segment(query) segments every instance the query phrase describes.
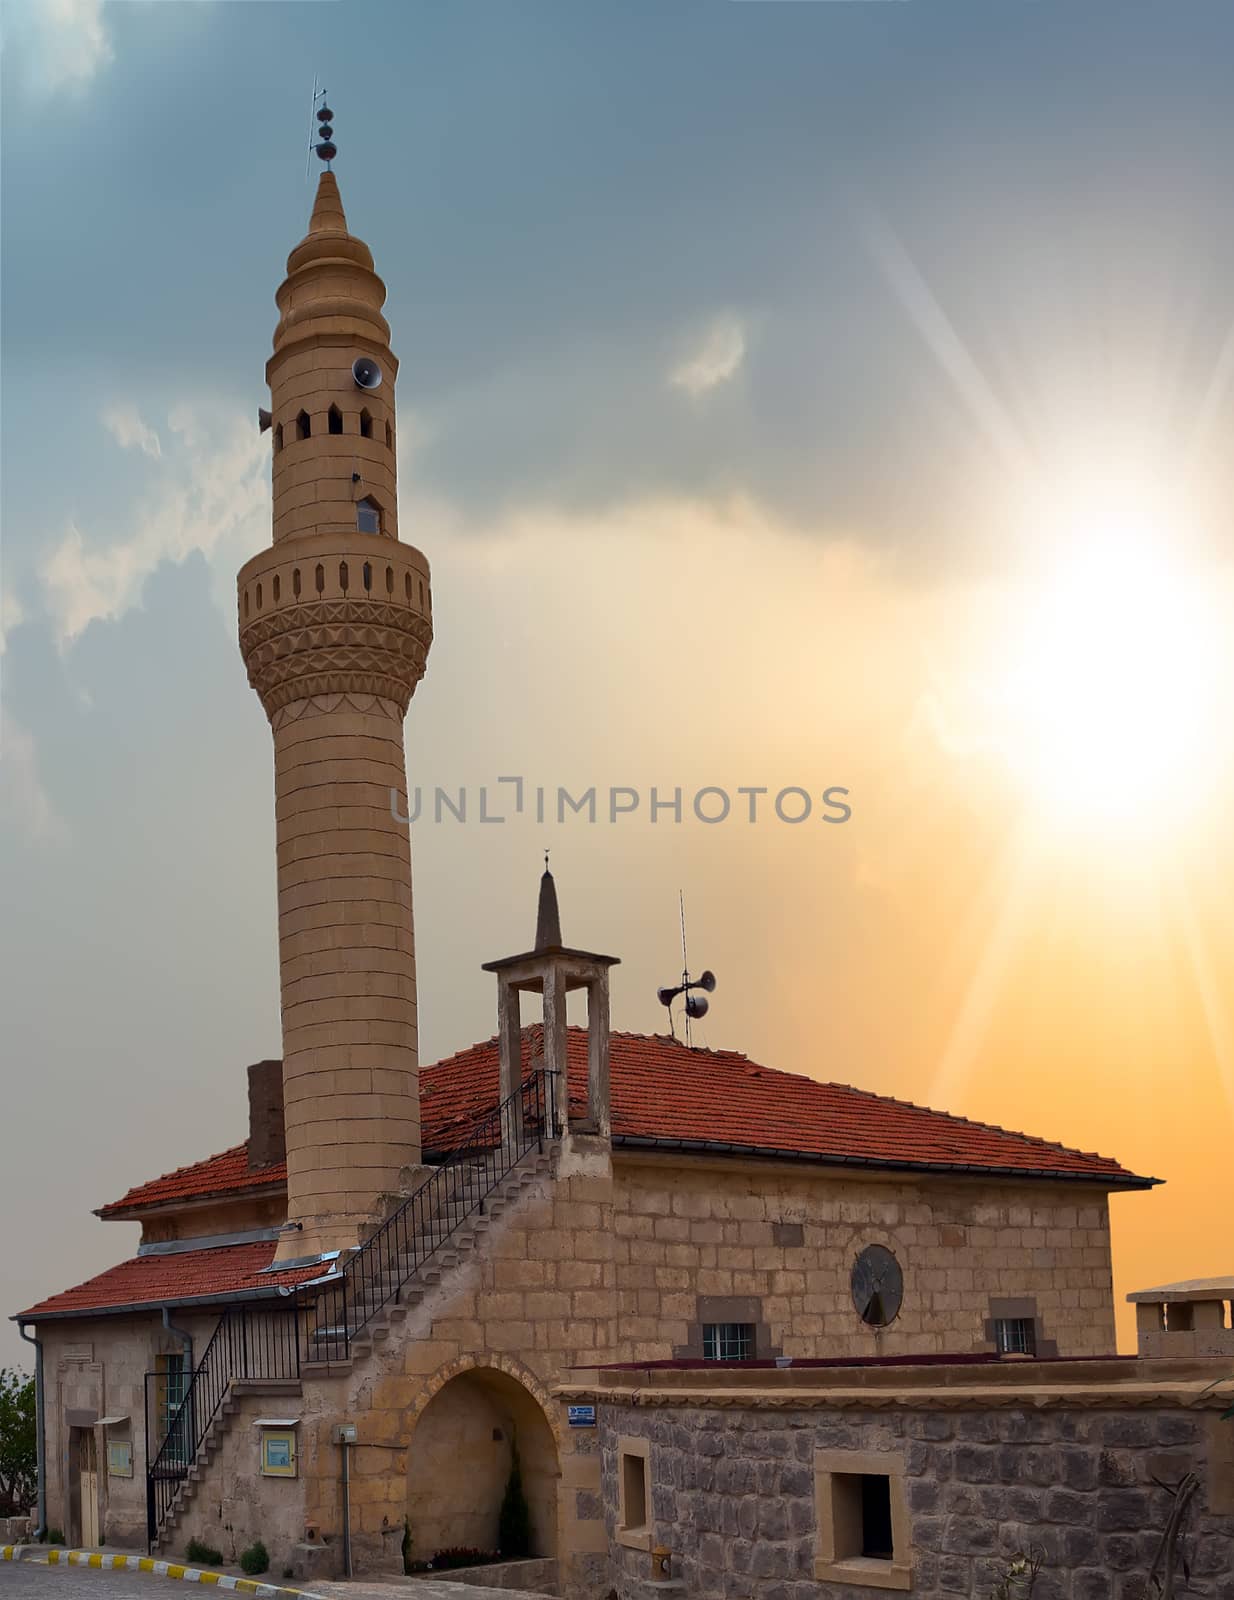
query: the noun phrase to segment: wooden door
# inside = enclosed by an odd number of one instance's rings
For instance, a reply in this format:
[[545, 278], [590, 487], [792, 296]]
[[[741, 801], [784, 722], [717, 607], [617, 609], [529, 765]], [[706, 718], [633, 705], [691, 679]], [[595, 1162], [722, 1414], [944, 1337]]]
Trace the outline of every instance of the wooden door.
[[79, 1431], [79, 1468], [81, 1523], [81, 1542], [83, 1547], [90, 1550], [97, 1549], [99, 1544], [99, 1492], [96, 1438], [93, 1429], [84, 1428]]

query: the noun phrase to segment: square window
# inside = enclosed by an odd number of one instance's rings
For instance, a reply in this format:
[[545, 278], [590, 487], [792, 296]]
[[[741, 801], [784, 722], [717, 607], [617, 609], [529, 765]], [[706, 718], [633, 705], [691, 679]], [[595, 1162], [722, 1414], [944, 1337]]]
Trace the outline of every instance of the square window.
[[904, 1590], [911, 1588], [910, 1540], [902, 1461], [888, 1452], [815, 1451], [815, 1461], [819, 1548], [816, 1554], [815, 1577], [820, 1580], [873, 1588]]
[[616, 1537], [618, 1543], [635, 1549], [651, 1550], [651, 1539], [649, 1465], [649, 1442], [643, 1439], [622, 1437], [618, 1442], [618, 1514]]
[[1000, 1318], [994, 1320], [994, 1342], [998, 1354], [1017, 1354], [1034, 1355], [1036, 1351], [1035, 1321], [1031, 1318]]
[[747, 1323], [714, 1323], [703, 1325], [703, 1359], [714, 1361], [736, 1361], [753, 1359], [755, 1351], [755, 1326]]

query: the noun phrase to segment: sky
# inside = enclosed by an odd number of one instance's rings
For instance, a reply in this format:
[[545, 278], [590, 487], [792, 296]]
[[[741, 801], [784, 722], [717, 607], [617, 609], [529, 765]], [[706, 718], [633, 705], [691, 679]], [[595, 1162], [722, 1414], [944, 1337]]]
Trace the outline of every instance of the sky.
[[[1167, 1185], [1114, 1200], [1116, 1291], [1234, 1270], [1234, 871], [1230, 624], [1234, 614], [1234, 216], [1228, 202], [1234, 15], [1227, 6], [621, 3], [192, 3], [8, 0], [3, 22], [0, 828], [6, 1315], [133, 1253], [136, 1229], [89, 1215], [134, 1183], [233, 1144], [245, 1134], [244, 1065], [279, 1052], [270, 734], [235, 645], [234, 572], [269, 540], [269, 440], [255, 426], [285, 257], [307, 227], [306, 145], [315, 74], [330, 91], [348, 223], [373, 249], [399, 360], [400, 529], [432, 562], [436, 642], [406, 725], [410, 783], [425, 799], [412, 833], [423, 1060], [492, 1034], [496, 998], [479, 964], [527, 946], [543, 849], [551, 846], [567, 942], [616, 954], [615, 1027], [662, 1029], [655, 989], [680, 974], [679, 891], [686, 897], [690, 963], [719, 977], [700, 1042], [1112, 1155]], [[468, 822], [433, 815], [435, 788], [469, 793]], [[557, 789], [597, 792], [597, 819], [556, 810]], [[731, 796], [724, 822], [700, 821], [692, 800], [705, 787]], [[828, 824], [821, 795], [846, 788], [849, 819]], [[608, 820], [613, 788], [637, 792], [638, 810]], [[5, 1322], [0, 1364], [26, 1354]]]

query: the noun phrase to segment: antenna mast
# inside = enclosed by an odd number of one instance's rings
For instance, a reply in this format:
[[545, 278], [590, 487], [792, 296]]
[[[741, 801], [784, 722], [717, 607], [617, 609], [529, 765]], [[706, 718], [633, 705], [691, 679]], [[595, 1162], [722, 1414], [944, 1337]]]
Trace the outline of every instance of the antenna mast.
[[679, 889], [679, 908], [683, 967], [680, 985], [674, 988], [659, 988], [656, 996], [669, 1012], [671, 1037], [676, 1038], [672, 1009], [673, 1001], [680, 995], [684, 995], [684, 1042], [688, 1048], [692, 1048], [692, 1022], [705, 1016], [710, 1006], [705, 994], [714, 991], [717, 982], [711, 970], [705, 970], [697, 981], [692, 981], [689, 974], [684, 903], [684, 891]]

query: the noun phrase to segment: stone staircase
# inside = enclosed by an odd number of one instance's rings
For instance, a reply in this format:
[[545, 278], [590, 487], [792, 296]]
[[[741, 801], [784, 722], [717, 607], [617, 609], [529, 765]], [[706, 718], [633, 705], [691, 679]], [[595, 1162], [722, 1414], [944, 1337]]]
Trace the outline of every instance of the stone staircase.
[[176, 1529], [191, 1507], [199, 1486], [209, 1469], [222, 1443], [231, 1419], [240, 1408], [241, 1399], [247, 1395], [264, 1395], [280, 1398], [292, 1398], [302, 1395], [303, 1385], [298, 1381], [264, 1380], [260, 1381], [237, 1379], [232, 1382], [228, 1393], [211, 1422], [199, 1446], [195, 1460], [187, 1469], [179, 1490], [151, 1548], [151, 1554], [162, 1555], [176, 1542]]
[[339, 1376], [369, 1358], [376, 1347], [385, 1343], [398, 1325], [460, 1267], [481, 1250], [492, 1224], [520, 1200], [527, 1189], [550, 1172], [550, 1153], [533, 1150], [525, 1154], [478, 1206], [467, 1198], [467, 1175], [463, 1167], [432, 1218], [432, 1234], [409, 1236], [407, 1250], [392, 1258], [386, 1271], [375, 1276], [371, 1284], [381, 1298], [388, 1290], [392, 1298], [360, 1326], [351, 1314], [346, 1323], [348, 1355], [313, 1356], [314, 1345], [336, 1345], [343, 1333], [343, 1324], [319, 1326], [307, 1335], [307, 1348], [300, 1361], [300, 1380], [258, 1380], [234, 1378], [204, 1436], [151, 1546], [151, 1554], [165, 1553], [173, 1544], [245, 1395], [299, 1397], [312, 1379]]
[[452, 1272], [481, 1249], [493, 1222], [522, 1197], [523, 1192], [551, 1170], [548, 1153], [528, 1153], [477, 1208], [468, 1210], [465, 1177], [460, 1173], [457, 1190], [434, 1215], [434, 1233], [409, 1237], [409, 1249], [393, 1258], [390, 1270], [376, 1273], [371, 1282], [379, 1297], [392, 1295], [384, 1307], [361, 1325], [350, 1315], [346, 1324], [350, 1354], [313, 1357], [313, 1347], [334, 1344], [343, 1332], [343, 1323], [319, 1327], [307, 1336], [308, 1352], [300, 1365], [302, 1378], [333, 1376], [349, 1371], [389, 1338], [392, 1331]]

